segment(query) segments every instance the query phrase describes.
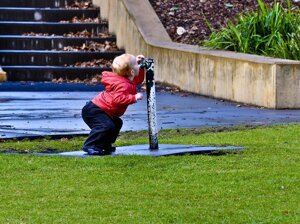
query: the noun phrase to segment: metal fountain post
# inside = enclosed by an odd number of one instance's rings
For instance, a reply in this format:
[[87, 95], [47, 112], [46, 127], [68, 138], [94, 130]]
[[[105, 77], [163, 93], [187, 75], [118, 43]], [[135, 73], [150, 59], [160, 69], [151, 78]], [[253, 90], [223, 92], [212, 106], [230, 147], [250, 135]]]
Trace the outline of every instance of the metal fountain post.
[[149, 142], [150, 150], [157, 150], [158, 148], [158, 131], [157, 127], [156, 110], [156, 100], [155, 91], [154, 70], [154, 59], [150, 58], [145, 58], [141, 65], [143, 67], [146, 69], [146, 83], [147, 103], [148, 120], [149, 138]]

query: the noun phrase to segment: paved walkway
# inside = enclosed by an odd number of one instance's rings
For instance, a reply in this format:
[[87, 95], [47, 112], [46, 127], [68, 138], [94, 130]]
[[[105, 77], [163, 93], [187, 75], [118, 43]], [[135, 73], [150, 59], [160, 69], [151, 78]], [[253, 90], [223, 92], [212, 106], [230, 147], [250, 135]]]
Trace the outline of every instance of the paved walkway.
[[[90, 130], [84, 123], [81, 118], [81, 109], [85, 104], [85, 102], [92, 98], [97, 92], [1, 92], [0, 97], [0, 134], [1, 138], [5, 138], [46, 135], [60, 135], [87, 134]], [[300, 123], [300, 110], [273, 110], [242, 106], [240, 108], [237, 103], [225, 102], [204, 97], [191, 95], [184, 97], [164, 92], [159, 92], [156, 97], [157, 103], [158, 129], [192, 127], [215, 126], [251, 125], [281, 123]], [[123, 117], [124, 125], [121, 131], [148, 130], [146, 101], [145, 99], [135, 104], [130, 106]]]

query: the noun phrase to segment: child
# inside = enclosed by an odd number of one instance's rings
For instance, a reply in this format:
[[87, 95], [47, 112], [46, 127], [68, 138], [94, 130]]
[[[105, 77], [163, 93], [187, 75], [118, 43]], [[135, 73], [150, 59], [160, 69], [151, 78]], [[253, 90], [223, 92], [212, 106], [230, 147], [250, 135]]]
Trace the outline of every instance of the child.
[[7, 73], [4, 71], [3, 70], [0, 66], [0, 82], [7, 81]]
[[82, 117], [84, 121], [91, 129], [91, 131], [83, 146], [82, 150], [86, 152], [90, 155], [102, 155], [109, 154], [115, 150], [115, 148], [111, 144], [115, 142], [123, 123], [120, 118], [125, 112], [128, 106], [129, 105], [135, 103], [139, 100], [143, 99], [143, 94], [137, 92], [137, 86], [143, 82], [144, 78], [144, 70], [137, 65], [144, 59], [144, 56], [140, 55], [136, 57], [130, 54], [123, 54], [113, 59], [112, 68], [113, 72], [103, 72], [101, 82], [104, 86], [105, 90], [101, 92], [83, 107], [82, 112]]

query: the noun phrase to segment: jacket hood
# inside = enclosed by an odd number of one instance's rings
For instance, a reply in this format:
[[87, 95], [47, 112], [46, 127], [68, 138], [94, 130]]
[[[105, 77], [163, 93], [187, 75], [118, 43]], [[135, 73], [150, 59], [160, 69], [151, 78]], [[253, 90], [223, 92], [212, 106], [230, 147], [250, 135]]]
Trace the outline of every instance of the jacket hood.
[[112, 88], [116, 85], [118, 85], [118, 83], [126, 81], [128, 82], [130, 81], [126, 78], [117, 74], [112, 72], [104, 71], [102, 74], [101, 82], [107, 90], [113, 89]]

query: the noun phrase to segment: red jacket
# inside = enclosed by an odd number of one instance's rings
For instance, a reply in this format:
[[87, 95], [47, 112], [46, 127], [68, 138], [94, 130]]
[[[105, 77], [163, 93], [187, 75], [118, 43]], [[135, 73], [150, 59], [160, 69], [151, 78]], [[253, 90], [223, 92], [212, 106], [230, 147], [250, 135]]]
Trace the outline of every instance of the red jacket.
[[123, 115], [130, 104], [136, 103], [135, 95], [137, 92], [137, 86], [143, 82], [144, 78], [144, 73], [145, 75], [144, 69], [140, 69], [138, 75], [131, 81], [125, 77], [119, 75], [112, 72], [108, 72], [106, 71], [102, 73], [102, 77], [101, 82], [104, 86], [105, 90], [101, 92], [92, 99], [92, 102], [106, 112], [109, 116], [114, 117], [119, 117]]

